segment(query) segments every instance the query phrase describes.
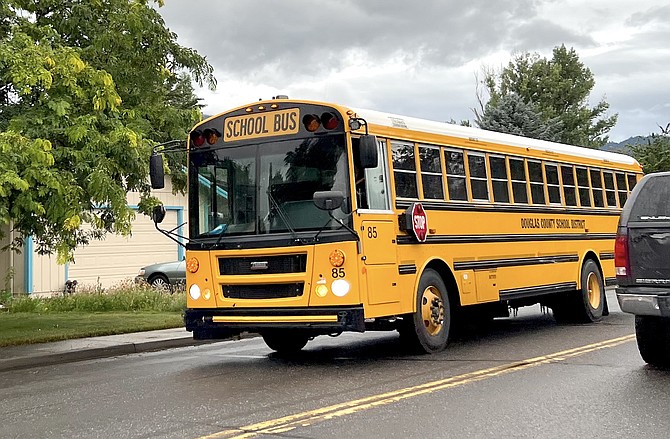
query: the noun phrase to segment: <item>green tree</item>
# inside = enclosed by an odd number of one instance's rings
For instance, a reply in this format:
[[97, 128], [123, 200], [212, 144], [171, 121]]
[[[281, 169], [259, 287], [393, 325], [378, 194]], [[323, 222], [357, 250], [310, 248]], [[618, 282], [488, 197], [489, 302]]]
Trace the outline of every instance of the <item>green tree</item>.
[[135, 213], [127, 207], [126, 196], [129, 191], [139, 191], [142, 196], [140, 210], [147, 213], [156, 200], [149, 196], [148, 159], [153, 145], [166, 140], [185, 138], [187, 130], [202, 116], [190, 80], [214, 87], [212, 68], [201, 55], [176, 43], [176, 34], [169, 31], [153, 5], [162, 6], [162, 0], [8, 0], [0, 6], [0, 231], [9, 224], [19, 234], [12, 246], [20, 247], [23, 236], [33, 235], [39, 252], [58, 252], [60, 262], [70, 259], [74, 248], [108, 232], [128, 233]]
[[643, 167], [643, 171], [646, 173], [670, 171], [670, 122], [665, 128], [659, 127], [661, 132], [658, 134], [652, 134], [645, 144], [631, 145], [629, 147], [633, 155], [640, 163]]
[[558, 141], [561, 127], [561, 121], [557, 118], [553, 118], [547, 121], [542, 120], [542, 115], [536, 110], [532, 104], [524, 102], [518, 94], [512, 92], [503, 96], [497, 101], [497, 105], [487, 105], [484, 110], [483, 114], [477, 120], [478, 126], [483, 129], [533, 138], [538, 139], [552, 141]]
[[[559, 120], [561, 126], [556, 140], [560, 142], [594, 148], [598, 148], [608, 142], [607, 132], [616, 124], [617, 115], [607, 116], [609, 105], [604, 99], [591, 108], [587, 103], [595, 82], [592, 72], [580, 61], [574, 49], [568, 49], [563, 45], [554, 48], [552, 59], [541, 58], [538, 54], [525, 53], [518, 56], [499, 72], [486, 71], [483, 83], [490, 97], [489, 101], [482, 107], [482, 115], [487, 107], [499, 107], [503, 97], [515, 92], [525, 103], [533, 106], [541, 115], [543, 122], [551, 124], [553, 120]], [[478, 122], [482, 116], [476, 113]]]

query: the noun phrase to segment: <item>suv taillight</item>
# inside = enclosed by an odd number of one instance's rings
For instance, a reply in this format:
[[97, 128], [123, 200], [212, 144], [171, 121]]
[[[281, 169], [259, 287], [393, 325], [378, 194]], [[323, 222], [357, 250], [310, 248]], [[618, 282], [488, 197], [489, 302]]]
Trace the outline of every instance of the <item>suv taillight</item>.
[[626, 277], [630, 276], [630, 267], [628, 245], [628, 236], [627, 229], [622, 227], [618, 230], [615, 242], [615, 269], [617, 277]]

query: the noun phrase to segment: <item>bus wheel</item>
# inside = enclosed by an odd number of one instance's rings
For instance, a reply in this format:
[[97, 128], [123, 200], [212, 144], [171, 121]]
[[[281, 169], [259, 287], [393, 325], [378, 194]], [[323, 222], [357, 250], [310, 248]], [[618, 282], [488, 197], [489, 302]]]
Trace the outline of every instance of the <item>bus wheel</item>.
[[426, 269], [422, 275], [418, 287], [417, 296], [416, 311], [406, 317], [406, 322], [400, 329], [401, 338], [404, 343], [417, 350], [427, 353], [434, 353], [442, 350], [447, 346], [452, 317], [452, 311], [445, 285], [440, 275], [432, 269]]
[[553, 309], [555, 319], [559, 322], [564, 322], [587, 323], [599, 321], [602, 317], [605, 304], [605, 289], [602, 274], [594, 260], [586, 260], [582, 268], [581, 279], [581, 289], [562, 298]]
[[267, 346], [271, 349], [281, 354], [289, 354], [298, 352], [306, 345], [309, 339], [308, 335], [292, 330], [273, 330], [261, 333], [261, 334]]

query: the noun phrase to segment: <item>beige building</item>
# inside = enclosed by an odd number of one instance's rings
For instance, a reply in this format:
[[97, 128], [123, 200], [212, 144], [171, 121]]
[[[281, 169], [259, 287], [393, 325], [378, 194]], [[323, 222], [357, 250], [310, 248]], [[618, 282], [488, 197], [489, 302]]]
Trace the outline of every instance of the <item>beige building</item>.
[[[63, 292], [67, 280], [77, 280], [77, 289], [108, 288], [125, 281], [132, 281], [141, 267], [159, 262], [168, 262], [184, 258], [184, 248], [166, 237], [156, 230], [150, 218], [138, 212], [133, 223], [131, 236], [126, 237], [110, 234], [104, 240], [91, 242], [88, 246], [77, 248], [74, 254], [75, 262], [62, 265], [57, 264], [55, 255], [48, 256], [40, 255], [36, 252], [31, 237], [25, 238], [22, 254], [6, 251], [0, 253], [0, 290], [8, 289], [14, 292], [41, 293]], [[166, 189], [152, 191], [163, 203], [168, 213], [160, 227], [167, 230], [175, 229], [176, 234], [187, 236], [186, 222], [188, 217], [185, 196], [172, 194], [170, 182], [166, 177]], [[136, 210], [140, 194], [130, 193], [128, 197], [128, 205]], [[5, 231], [5, 238], [0, 241], [0, 247], [7, 245], [13, 236], [9, 227]]]

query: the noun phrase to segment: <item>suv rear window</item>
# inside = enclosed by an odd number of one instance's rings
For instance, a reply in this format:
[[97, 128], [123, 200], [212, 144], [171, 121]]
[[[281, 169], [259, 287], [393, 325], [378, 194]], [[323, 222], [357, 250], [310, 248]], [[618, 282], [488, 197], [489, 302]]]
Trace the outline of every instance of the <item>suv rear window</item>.
[[631, 209], [630, 220], [633, 221], [656, 220], [657, 219], [670, 220], [670, 175], [660, 175], [649, 179], [646, 183], [643, 190], [639, 192]]

